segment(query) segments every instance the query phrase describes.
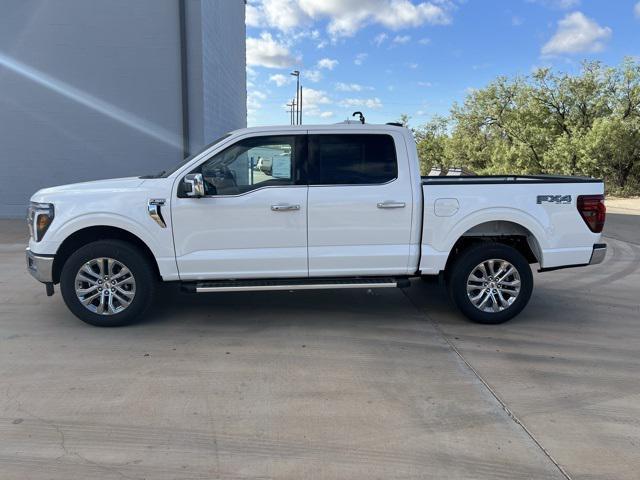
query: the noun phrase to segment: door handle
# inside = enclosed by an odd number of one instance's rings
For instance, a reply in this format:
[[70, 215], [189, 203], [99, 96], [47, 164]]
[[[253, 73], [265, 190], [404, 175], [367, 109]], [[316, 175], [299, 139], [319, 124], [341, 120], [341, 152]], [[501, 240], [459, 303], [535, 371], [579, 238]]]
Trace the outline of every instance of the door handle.
[[377, 204], [377, 208], [384, 209], [391, 209], [402, 208], [406, 207], [406, 203], [404, 202], [384, 201], [386, 202], [381, 202]]
[[295, 211], [300, 210], [300, 205], [284, 204], [278, 204], [274, 205], [271, 205], [271, 210], [274, 211]]

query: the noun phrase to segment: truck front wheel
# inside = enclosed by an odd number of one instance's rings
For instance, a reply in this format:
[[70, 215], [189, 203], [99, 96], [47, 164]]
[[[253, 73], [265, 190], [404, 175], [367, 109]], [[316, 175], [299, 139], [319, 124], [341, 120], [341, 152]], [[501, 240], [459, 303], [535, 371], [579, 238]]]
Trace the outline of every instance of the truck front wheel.
[[61, 293], [68, 308], [79, 318], [85, 322], [96, 326], [111, 327], [129, 324], [140, 318], [151, 304], [156, 284], [154, 273], [145, 256], [139, 249], [129, 243], [117, 240], [105, 240], [90, 243], [80, 248], [67, 259], [62, 269], [60, 281]]
[[523, 255], [512, 247], [498, 243], [481, 243], [464, 250], [453, 264], [448, 284], [449, 294], [460, 311], [472, 321], [485, 324], [497, 324], [505, 322], [520, 313], [530, 299], [533, 287], [533, 278], [529, 264]]

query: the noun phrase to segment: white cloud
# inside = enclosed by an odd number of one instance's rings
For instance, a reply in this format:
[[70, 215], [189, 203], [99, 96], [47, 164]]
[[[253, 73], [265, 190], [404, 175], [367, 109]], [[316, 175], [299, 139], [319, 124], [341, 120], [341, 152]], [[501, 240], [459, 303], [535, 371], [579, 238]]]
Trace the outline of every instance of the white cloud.
[[388, 39], [388, 35], [385, 33], [381, 33], [374, 37], [373, 42], [376, 46], [380, 46], [381, 45]]
[[355, 83], [348, 83], [338, 82], [335, 87], [337, 91], [348, 92], [358, 92], [366, 90], [373, 90], [372, 87], [365, 86]]
[[325, 104], [330, 103], [330, 100], [325, 92], [320, 90], [315, 90], [311, 88], [305, 88], [305, 101], [309, 104], [315, 104], [313, 105], [321, 104]]
[[246, 6], [249, 13], [247, 24], [251, 26], [267, 26], [284, 31], [307, 25], [312, 21], [324, 19], [328, 20], [327, 30], [332, 37], [352, 36], [362, 27], [371, 24], [378, 24], [394, 30], [426, 24], [447, 24], [451, 22], [450, 12], [454, 8], [452, 0], [441, 0], [421, 1], [417, 4], [409, 0], [361, 0], [355, 1], [333, 0], [255, 0]]
[[322, 118], [329, 118], [333, 117], [334, 113], [330, 111], [322, 111], [319, 116]]
[[357, 91], [361, 91], [362, 87], [358, 84], [352, 83], [354, 84], [343, 83], [345, 82], [338, 82], [335, 87], [337, 91], [348, 92]]
[[634, 10], [635, 16], [638, 18], [640, 18], [640, 2], [639, 2], [635, 5]]
[[418, 63], [408, 63], [407, 66], [411, 69], [417, 69], [419, 65]]
[[554, 2], [557, 6], [559, 8], [569, 9], [577, 6], [581, 4], [581, 0], [555, 0]]
[[382, 108], [382, 103], [379, 98], [375, 97], [376, 98], [349, 98], [345, 99], [340, 102], [340, 106], [347, 108], [358, 107], [364, 107], [372, 109]]
[[493, 65], [489, 62], [485, 62], [483, 63], [471, 65], [473, 66], [471, 68], [474, 70], [481, 70], [486, 69], [492, 66]]
[[432, 83], [431, 82], [419, 81], [417, 83], [418, 86], [423, 87], [431, 87], [432, 85]]
[[269, 27], [278, 29], [285, 32], [295, 28], [302, 27], [309, 23], [310, 19], [300, 8], [298, 2], [287, 0], [264, 0], [251, 3], [247, 5], [246, 24], [253, 27]]
[[383, 8], [376, 17], [378, 22], [392, 29], [399, 29], [409, 27], [416, 27], [425, 23], [436, 24], [447, 24], [452, 21], [448, 13], [441, 5], [446, 4], [439, 1], [440, 5], [428, 2], [423, 2], [416, 5], [407, 0], [396, 0], [390, 2], [388, 7]]
[[364, 62], [368, 56], [368, 54], [366, 53], [361, 53], [357, 54], [354, 60], [354, 64], [358, 66], [361, 66]]
[[267, 98], [266, 94], [260, 91], [256, 90], [250, 90], [247, 95], [247, 111], [248, 115], [253, 116], [262, 106], [261, 102]]
[[274, 39], [270, 33], [263, 32], [259, 38], [248, 37], [246, 40], [246, 50], [247, 64], [254, 66], [261, 66], [269, 68], [284, 68], [289, 67], [296, 62], [296, 58], [291, 54], [287, 46]]
[[318, 70], [309, 70], [307, 71], [303, 71], [302, 74], [303, 77], [315, 83], [319, 82], [322, 78], [322, 73]]
[[317, 68], [324, 69], [333, 70], [338, 63], [339, 63], [338, 60], [328, 58], [324, 58], [320, 60], [319, 60], [317, 64]]
[[612, 30], [608, 27], [601, 27], [594, 20], [590, 19], [580, 12], [575, 12], [567, 15], [558, 22], [558, 29], [554, 35], [542, 48], [542, 55], [555, 55], [586, 52], [597, 52], [603, 50], [606, 42], [611, 36]]
[[568, 9], [576, 7], [580, 5], [581, 0], [526, 0], [530, 3], [535, 3], [541, 5], [545, 7], [556, 9]]
[[333, 103], [325, 91], [313, 89], [306, 86], [303, 90], [303, 111], [305, 116], [318, 117], [321, 113], [321, 106]]
[[276, 74], [269, 77], [269, 81], [273, 82], [274, 83], [279, 87], [281, 87], [293, 81], [293, 77], [291, 76], [286, 76], [282, 74]]
[[246, 5], [245, 22], [247, 26], [252, 27], [260, 27], [262, 22], [262, 13], [259, 8], [251, 4]]
[[411, 36], [407, 35], [401, 35], [403, 36], [398, 35], [394, 37], [393, 42], [397, 44], [404, 44], [408, 43], [411, 39]]
[[418, 43], [421, 45], [429, 45], [431, 43], [431, 39], [429, 38], [423, 38], [418, 41]]

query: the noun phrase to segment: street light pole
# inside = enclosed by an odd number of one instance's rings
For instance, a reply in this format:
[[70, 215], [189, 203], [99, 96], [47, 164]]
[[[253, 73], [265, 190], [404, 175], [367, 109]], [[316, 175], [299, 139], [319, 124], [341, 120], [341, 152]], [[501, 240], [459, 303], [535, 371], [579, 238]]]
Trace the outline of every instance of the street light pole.
[[298, 70], [294, 70], [291, 74], [291, 75], [296, 77], [296, 102], [297, 106], [295, 114], [295, 124], [299, 124], [299, 120], [300, 114], [298, 109], [300, 108], [300, 71]]

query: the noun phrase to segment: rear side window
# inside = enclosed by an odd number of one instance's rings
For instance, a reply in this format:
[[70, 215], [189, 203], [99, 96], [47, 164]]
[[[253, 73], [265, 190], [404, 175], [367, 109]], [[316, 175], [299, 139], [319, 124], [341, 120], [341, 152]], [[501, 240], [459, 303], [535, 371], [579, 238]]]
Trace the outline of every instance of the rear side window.
[[390, 135], [366, 134], [325, 134], [309, 136], [310, 160], [308, 167], [308, 177], [310, 185], [335, 185], [382, 184], [397, 178], [398, 167], [394, 142]]

